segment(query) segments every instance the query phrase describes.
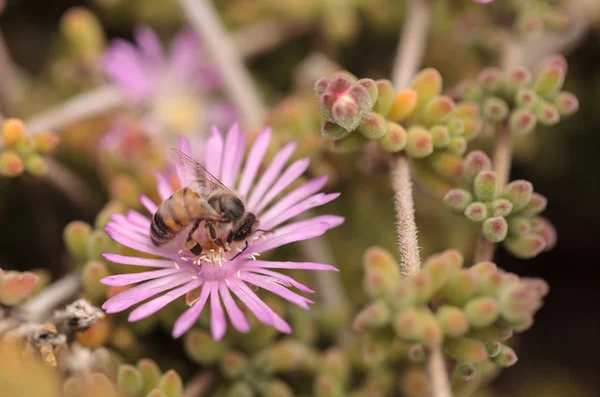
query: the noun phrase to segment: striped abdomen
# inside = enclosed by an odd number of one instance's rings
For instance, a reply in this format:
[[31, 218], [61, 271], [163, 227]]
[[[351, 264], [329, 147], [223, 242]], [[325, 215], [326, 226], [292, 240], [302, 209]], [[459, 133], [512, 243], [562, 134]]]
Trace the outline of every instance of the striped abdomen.
[[150, 229], [150, 235], [152, 242], [156, 245], [162, 245], [173, 239], [181, 230], [201, 217], [205, 201], [194, 191], [186, 187], [177, 191], [163, 202], [159, 207], [153, 218]]

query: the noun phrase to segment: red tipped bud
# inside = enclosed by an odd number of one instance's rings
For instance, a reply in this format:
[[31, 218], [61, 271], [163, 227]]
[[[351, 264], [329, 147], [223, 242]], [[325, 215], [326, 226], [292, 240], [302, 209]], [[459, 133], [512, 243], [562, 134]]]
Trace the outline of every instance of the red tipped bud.
[[142, 393], [143, 389], [143, 379], [141, 374], [137, 368], [131, 365], [125, 364], [118, 367], [117, 383], [120, 389], [126, 393], [130, 395], [138, 395]]
[[473, 339], [462, 337], [458, 338], [449, 338], [444, 342], [443, 349], [447, 354], [459, 362], [464, 363], [477, 363], [486, 360], [488, 357], [487, 349], [483, 343]]
[[19, 155], [15, 152], [11, 150], [5, 150], [0, 153], [0, 175], [10, 177], [16, 177], [22, 174], [25, 168], [24, 164]]
[[10, 147], [15, 145], [25, 134], [25, 127], [22, 121], [14, 118], [6, 119], [2, 125], [2, 140], [5, 147]]
[[484, 90], [488, 93], [494, 94], [499, 92], [503, 88], [504, 84], [504, 73], [501, 69], [497, 68], [490, 68], [492, 67], [483, 69], [478, 76], [478, 80], [483, 90]]
[[364, 78], [357, 81], [357, 84], [365, 88], [367, 91], [372, 102], [373, 103], [375, 103], [378, 99], [379, 94], [378, 87], [375, 81], [369, 78]]
[[417, 105], [418, 95], [416, 91], [410, 88], [399, 91], [395, 94], [391, 108], [386, 117], [390, 120], [399, 122], [404, 120], [408, 118], [413, 114], [415, 110]]
[[495, 122], [499, 122], [504, 120], [508, 117], [509, 109], [508, 104], [503, 100], [499, 98], [495, 97], [488, 97], [485, 101], [483, 105], [483, 116], [488, 120]]
[[422, 115], [426, 125], [431, 126], [445, 122], [451, 115], [455, 108], [455, 103], [450, 97], [446, 96], [439, 95], [430, 99], [425, 106]]
[[494, 171], [482, 171], [477, 174], [474, 180], [473, 188], [475, 196], [478, 200], [485, 201], [489, 201], [494, 200], [498, 196], [500, 188], [497, 175]]
[[499, 315], [499, 310], [497, 301], [490, 297], [483, 297], [470, 300], [465, 307], [465, 313], [469, 322], [473, 327], [482, 328], [490, 325], [498, 319]]
[[513, 365], [518, 361], [518, 357], [514, 351], [514, 350], [509, 347], [505, 345], [501, 345], [498, 354], [492, 358], [493, 362], [502, 367], [509, 367]]
[[437, 126], [432, 127], [429, 131], [432, 137], [434, 147], [437, 149], [447, 148], [450, 143], [450, 132], [448, 127], [440, 125], [435, 125]]
[[464, 161], [464, 172], [465, 176], [468, 180], [472, 180], [482, 171], [487, 171], [492, 170], [492, 163], [490, 159], [484, 152], [480, 151], [474, 151], [469, 153], [466, 157]]
[[19, 304], [31, 295], [35, 288], [39, 279], [39, 277], [32, 273], [26, 272], [7, 271], [0, 274], [0, 304], [8, 306], [13, 306]]
[[400, 125], [394, 122], [388, 121], [385, 134], [379, 141], [381, 148], [386, 151], [394, 153], [399, 152], [405, 148], [408, 140], [408, 135], [405, 129]]
[[394, 101], [394, 92], [392, 84], [389, 80], [383, 79], [376, 81], [376, 86], [378, 90], [378, 97], [375, 103], [373, 110], [378, 113], [384, 115], [388, 114], [392, 108]]
[[547, 199], [540, 194], [534, 192], [531, 197], [531, 199], [527, 205], [523, 210], [523, 215], [528, 216], [534, 216], [539, 214], [545, 210], [547, 205]]
[[363, 266], [365, 271], [365, 275], [363, 281], [363, 286], [370, 297], [379, 297], [389, 293], [394, 286], [400, 281], [400, 271], [397, 262], [391, 254], [386, 250], [380, 247], [371, 247], [365, 253], [363, 257]]
[[465, 134], [465, 122], [462, 118], [456, 117], [451, 117], [446, 124], [447, 127], [451, 136], [453, 137], [462, 136]]
[[479, 279], [478, 276], [466, 270], [461, 270], [451, 277], [448, 281], [444, 289], [444, 295], [449, 303], [459, 306], [463, 305], [476, 293]]
[[406, 146], [405, 150], [408, 155], [413, 158], [423, 158], [429, 156], [433, 151], [433, 142], [432, 137], [428, 130], [422, 127], [418, 126], [410, 126], [407, 132], [408, 137]]
[[466, 207], [464, 214], [468, 219], [474, 222], [481, 222], [488, 217], [487, 207], [484, 203], [480, 202], [473, 202]]
[[535, 128], [537, 124], [537, 117], [532, 111], [525, 109], [517, 109], [511, 113], [509, 124], [509, 128], [512, 133], [522, 135], [526, 135], [532, 132]]
[[529, 218], [518, 216], [513, 216], [509, 218], [508, 223], [509, 234], [512, 236], [522, 236], [530, 233], [532, 229], [531, 222]]
[[387, 122], [385, 118], [381, 114], [370, 112], [365, 118], [359, 126], [358, 130], [365, 138], [373, 140], [378, 140], [384, 137], [387, 131]]
[[500, 216], [505, 217], [509, 215], [513, 209], [513, 205], [510, 201], [506, 199], [501, 198], [497, 199], [490, 203], [489, 207], [489, 211], [491, 216]]
[[567, 117], [575, 113], [579, 108], [579, 102], [576, 96], [569, 92], [560, 92], [556, 97], [553, 102], [554, 105], [558, 110], [561, 116]]
[[353, 327], [355, 331], [362, 333], [369, 329], [380, 328], [389, 323], [391, 314], [387, 305], [382, 301], [375, 301], [360, 311], [354, 320]]
[[57, 135], [50, 132], [43, 132], [33, 136], [33, 139], [35, 147], [38, 152], [43, 154], [47, 154], [54, 150], [54, 148], [58, 145], [59, 141], [59, 137]]
[[534, 233], [538, 235], [543, 237], [546, 243], [545, 251], [549, 251], [556, 245], [557, 237], [556, 229], [554, 227], [546, 218], [538, 217], [532, 221], [532, 229]]
[[530, 70], [524, 67], [519, 66], [511, 70], [506, 73], [506, 89], [509, 94], [516, 92], [519, 88], [527, 86], [531, 84], [533, 80], [533, 78]]
[[442, 76], [435, 68], [427, 68], [418, 73], [414, 78], [412, 84], [412, 88], [418, 93], [418, 108], [425, 104], [428, 100], [441, 92], [442, 88]]
[[455, 179], [460, 179], [463, 174], [463, 163], [462, 159], [459, 155], [447, 152], [434, 152], [428, 159], [434, 171], [439, 175], [446, 178]]
[[566, 69], [558, 65], [547, 64], [543, 67], [535, 78], [534, 87], [535, 91], [541, 96], [546, 98], [550, 98], [554, 96], [559, 92], [563, 85], [566, 73]]
[[534, 90], [527, 88], [522, 88], [517, 91], [515, 97], [515, 101], [517, 106], [522, 107], [528, 109], [534, 109], [539, 102], [539, 98], [537, 94]]
[[463, 335], [469, 330], [469, 324], [466, 316], [463, 310], [453, 306], [442, 306], [437, 310], [436, 315], [437, 321], [445, 335], [452, 337], [458, 337]]
[[504, 191], [503, 196], [510, 201], [513, 205], [513, 211], [518, 212], [524, 209], [529, 203], [532, 198], [533, 192], [533, 185], [529, 182], [525, 180], [515, 180], [507, 185]]
[[535, 114], [539, 121], [542, 125], [551, 126], [557, 124], [560, 120], [560, 114], [556, 106], [545, 101], [541, 101], [535, 109]]
[[450, 142], [448, 149], [450, 152], [458, 156], [462, 156], [465, 152], [467, 148], [467, 140], [463, 137], [453, 137]]
[[508, 231], [508, 225], [506, 219], [501, 216], [489, 218], [483, 221], [482, 226], [482, 233], [485, 238], [489, 241], [495, 243], [502, 241], [506, 238]]

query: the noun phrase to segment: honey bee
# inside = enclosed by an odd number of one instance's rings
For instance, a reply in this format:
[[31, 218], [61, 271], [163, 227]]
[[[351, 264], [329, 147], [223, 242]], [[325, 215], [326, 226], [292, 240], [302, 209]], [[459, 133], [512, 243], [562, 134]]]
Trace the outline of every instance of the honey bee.
[[[245, 241], [245, 250], [248, 246], [247, 238], [257, 230], [259, 222], [255, 214], [246, 210], [244, 202], [237, 194], [228, 188], [200, 164], [177, 149], [171, 148], [171, 155], [186, 185], [175, 192], [160, 205], [153, 217], [150, 229], [150, 236], [154, 245], [159, 246], [166, 244], [174, 238], [186, 227], [193, 224], [182, 247], [199, 257], [205, 247], [212, 245], [194, 240], [193, 235], [203, 222], [211, 243], [228, 251], [232, 242], [240, 242]], [[237, 258], [240, 252], [232, 259]]]

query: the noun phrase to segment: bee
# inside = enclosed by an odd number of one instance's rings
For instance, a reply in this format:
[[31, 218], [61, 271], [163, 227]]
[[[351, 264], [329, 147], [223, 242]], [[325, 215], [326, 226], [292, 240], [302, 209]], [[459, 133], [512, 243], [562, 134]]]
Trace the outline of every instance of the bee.
[[247, 238], [257, 230], [259, 223], [258, 219], [254, 213], [246, 211], [245, 204], [237, 194], [228, 188], [200, 164], [177, 149], [171, 148], [171, 156], [178, 168], [184, 182], [185, 186], [176, 191], [159, 206], [153, 217], [150, 228], [150, 235], [152, 243], [157, 246], [163, 245], [172, 240], [185, 228], [191, 224], [191, 228], [184, 243], [184, 249], [188, 250], [198, 257], [202, 253], [204, 242], [195, 241], [193, 237], [194, 233], [203, 222], [211, 242], [215, 245], [228, 251], [232, 242], [240, 242], [245, 241], [245, 248], [234, 257], [235, 258], [248, 248]]

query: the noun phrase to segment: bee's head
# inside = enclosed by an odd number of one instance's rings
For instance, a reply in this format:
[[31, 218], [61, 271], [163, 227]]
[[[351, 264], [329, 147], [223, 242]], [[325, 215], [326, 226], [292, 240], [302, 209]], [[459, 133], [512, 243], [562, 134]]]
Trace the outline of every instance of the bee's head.
[[258, 220], [254, 214], [250, 212], [247, 212], [244, 217], [238, 225], [236, 229], [231, 232], [231, 239], [234, 241], [242, 241], [246, 239], [253, 233], [255, 232], [259, 224]]
[[222, 196], [220, 204], [221, 210], [229, 220], [237, 220], [244, 215], [245, 209], [244, 203], [238, 198], [233, 196]]

